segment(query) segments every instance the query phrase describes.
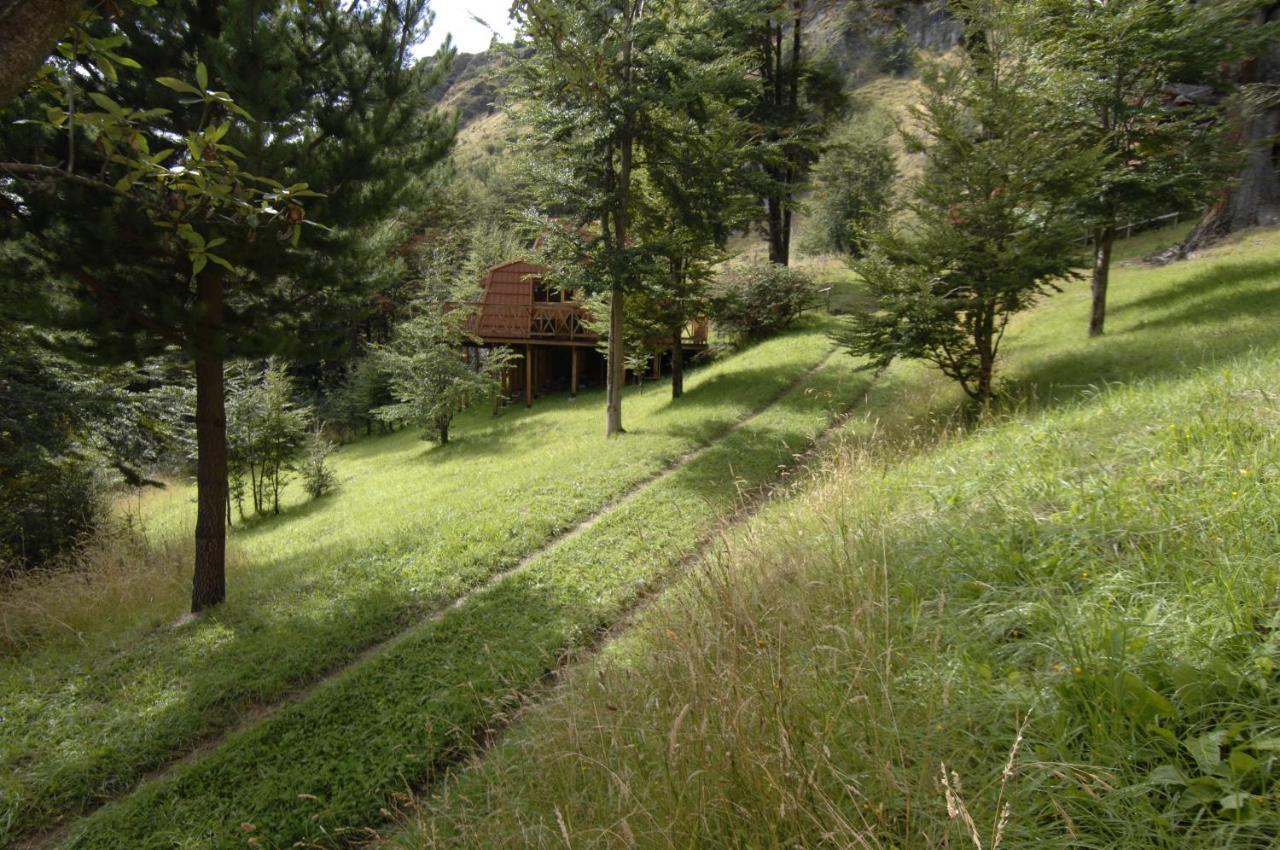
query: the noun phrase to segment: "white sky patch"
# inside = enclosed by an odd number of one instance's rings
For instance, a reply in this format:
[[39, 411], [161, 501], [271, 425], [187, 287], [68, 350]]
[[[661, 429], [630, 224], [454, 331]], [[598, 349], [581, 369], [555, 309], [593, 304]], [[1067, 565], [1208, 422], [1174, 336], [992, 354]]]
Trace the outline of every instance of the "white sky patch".
[[[509, 18], [511, 0], [435, 0], [429, 6], [436, 15], [426, 43], [414, 52], [419, 56], [432, 54], [443, 44], [446, 34], [452, 35], [453, 43], [460, 53], [474, 53], [486, 50], [495, 30], [500, 41], [510, 41], [515, 30]], [[477, 16], [487, 24], [488, 28], [475, 20]]]

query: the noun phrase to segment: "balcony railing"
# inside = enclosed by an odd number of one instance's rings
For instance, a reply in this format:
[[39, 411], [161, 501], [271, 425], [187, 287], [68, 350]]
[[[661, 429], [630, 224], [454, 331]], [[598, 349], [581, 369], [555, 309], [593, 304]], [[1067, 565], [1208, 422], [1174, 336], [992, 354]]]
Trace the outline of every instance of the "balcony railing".
[[[507, 340], [520, 339], [577, 342], [595, 342], [600, 336], [590, 329], [586, 322], [590, 319], [588, 311], [578, 303], [536, 302], [532, 304], [501, 305], [489, 304], [478, 305], [467, 321], [467, 331], [483, 339], [498, 339]], [[685, 343], [699, 345], [706, 344], [708, 327], [705, 318], [688, 323], [682, 338]]]

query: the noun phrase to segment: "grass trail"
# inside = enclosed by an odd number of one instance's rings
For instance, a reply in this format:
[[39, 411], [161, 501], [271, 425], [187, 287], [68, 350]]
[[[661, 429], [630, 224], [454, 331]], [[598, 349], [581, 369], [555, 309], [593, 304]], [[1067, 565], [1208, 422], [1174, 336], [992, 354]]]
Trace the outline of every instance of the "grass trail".
[[[780, 393], [829, 349], [822, 329], [812, 326], [692, 374], [685, 399], [672, 405], [660, 385], [627, 396], [627, 440], [603, 440], [597, 396], [543, 400], [530, 411], [508, 411], [495, 421], [479, 411], [462, 418], [458, 442], [442, 449], [406, 433], [345, 446], [334, 465], [343, 487], [334, 497], [306, 504], [291, 490], [283, 516], [249, 522], [232, 533], [240, 567], [231, 575], [229, 603], [211, 616], [183, 627], [163, 626], [180, 612], [182, 597], [160, 597], [141, 622], [122, 621], [73, 641], [54, 635], [16, 652], [0, 668], [0, 847], [27, 831], [127, 791], [140, 776], [227, 729], [248, 712], [305, 686], [501, 571], [697, 447], [707, 444]], [[152, 537], [183, 534], [191, 511], [185, 490], [144, 505]]]
[[590, 642], [646, 593], [670, 576], [724, 516], [733, 513], [743, 494], [766, 484], [832, 422], [842, 399], [852, 397], [868, 379], [853, 376], [848, 363], [833, 363], [807, 377], [802, 386], [584, 530], [533, 559], [528, 566], [420, 627], [384, 653], [317, 689], [308, 700], [283, 710], [210, 754], [91, 816], [72, 836], [70, 847], [232, 846], [244, 840], [247, 829], [264, 846], [289, 846], [298, 841], [330, 846], [367, 836], [361, 828], [382, 822], [404, 787], [430, 781], [442, 766], [450, 763], [569, 652]]
[[[844, 427], [845, 445], [813, 487], [790, 502], [776, 502], [735, 533], [596, 661], [580, 668], [508, 733], [501, 745], [421, 800], [414, 826], [390, 842], [397, 847], [737, 848], [975, 846], [1048, 847], [1178, 848], [1274, 847], [1280, 839], [1280, 627], [1275, 610], [1280, 593], [1280, 392], [1280, 232], [1251, 233], [1199, 259], [1157, 270], [1128, 264], [1116, 271], [1107, 338], [1087, 340], [1088, 287], [1079, 283], [1016, 324], [1004, 373], [1010, 406], [977, 428], [955, 419], [956, 393], [923, 368], [894, 366], [868, 394], [866, 414]], [[941, 765], [974, 825], [949, 814]]]

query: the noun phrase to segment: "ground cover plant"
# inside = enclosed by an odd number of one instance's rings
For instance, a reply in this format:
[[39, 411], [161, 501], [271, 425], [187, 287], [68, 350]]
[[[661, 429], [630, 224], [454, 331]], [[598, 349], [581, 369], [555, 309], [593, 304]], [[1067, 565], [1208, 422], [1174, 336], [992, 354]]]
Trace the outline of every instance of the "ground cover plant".
[[1269, 847], [1280, 837], [1277, 802], [1276, 600], [1280, 585], [1277, 503], [1280, 344], [1272, 334], [1280, 289], [1280, 233], [1255, 233], [1189, 263], [1155, 269], [1122, 263], [1113, 280], [1111, 337], [1090, 341], [1079, 331], [1090, 297], [1080, 284], [1014, 323], [1003, 408], [975, 425], [953, 415], [958, 393], [918, 365], [888, 370], [867, 394], [865, 412], [844, 427], [844, 446], [804, 493], [773, 504], [724, 543], [597, 661], [579, 667], [492, 751], [423, 799], [413, 827], [389, 843], [397, 847], [905, 847]]
[[[325, 499], [309, 501], [299, 481], [283, 492], [281, 516], [250, 520], [232, 529], [234, 579], [227, 605], [197, 623], [170, 625], [184, 607], [186, 588], [178, 566], [167, 584], [158, 570], [139, 570], [134, 580], [147, 583], [128, 596], [133, 616], [90, 625], [102, 599], [82, 592], [64, 594], [76, 608], [62, 610], [48, 592], [39, 598], [53, 610], [23, 615], [20, 598], [5, 598], [1, 610], [17, 630], [0, 665], [0, 846], [24, 831], [127, 790], [144, 773], [232, 724], [253, 705], [271, 702], [331, 670], [506, 567], [696, 447], [706, 444], [773, 398], [830, 350], [822, 329], [813, 325], [702, 369], [690, 380], [686, 399], [673, 405], [659, 393], [633, 394], [634, 419], [627, 440], [607, 441], [596, 432], [595, 393], [568, 399], [543, 398], [529, 411], [510, 409], [494, 420], [486, 410], [464, 414], [456, 430], [461, 436], [446, 447], [433, 447], [411, 431], [349, 444], [329, 460], [340, 487]], [[183, 536], [193, 510], [190, 488], [178, 487], [168, 496], [148, 498], [140, 513], [156, 547]], [[57, 622], [84, 624], [84, 632], [65, 634]], [[62, 579], [81, 591], [84, 579], [73, 575]]]
[[[773, 405], [585, 531], [537, 557], [524, 570], [482, 590], [364, 665], [322, 686], [305, 701], [285, 709], [208, 755], [89, 817], [70, 840], [69, 847], [235, 846], [251, 836], [262, 846], [331, 846], [367, 837], [361, 827], [380, 822], [406, 787], [434, 778], [441, 763], [457, 756], [568, 652], [585, 645], [647, 591], [666, 580], [743, 497], [768, 482], [830, 424], [841, 403], [871, 379], [854, 376], [848, 362], [831, 359]], [[684, 400], [697, 405], [699, 387], [692, 388]], [[811, 334], [789, 338], [791, 344], [811, 338]]]

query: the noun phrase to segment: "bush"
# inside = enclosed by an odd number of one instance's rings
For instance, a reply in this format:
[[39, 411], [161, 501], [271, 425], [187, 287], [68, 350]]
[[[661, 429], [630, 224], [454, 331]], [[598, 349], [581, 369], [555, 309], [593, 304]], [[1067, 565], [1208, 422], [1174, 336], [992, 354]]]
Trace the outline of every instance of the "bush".
[[776, 333], [793, 323], [804, 310], [817, 304], [817, 292], [812, 280], [804, 273], [776, 264], [764, 262], [731, 265], [719, 274], [711, 286], [711, 317], [719, 329], [738, 339], [759, 339]]
[[325, 437], [322, 431], [316, 427], [312, 432], [306, 447], [304, 456], [299, 466], [299, 471], [302, 477], [305, 490], [313, 498], [319, 498], [335, 490], [337, 486], [336, 476], [327, 461], [334, 450], [334, 444]]

